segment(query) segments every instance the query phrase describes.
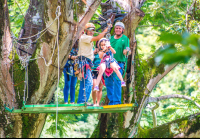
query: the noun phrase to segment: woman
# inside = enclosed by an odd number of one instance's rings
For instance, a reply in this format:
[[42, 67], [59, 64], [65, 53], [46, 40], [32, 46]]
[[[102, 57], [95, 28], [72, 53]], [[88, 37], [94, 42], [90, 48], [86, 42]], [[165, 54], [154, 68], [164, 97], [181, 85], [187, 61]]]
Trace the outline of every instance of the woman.
[[76, 43], [73, 47], [68, 57], [68, 61], [67, 61], [63, 71], [64, 75], [65, 83], [63, 91], [64, 97], [64, 103], [67, 104], [68, 104], [68, 100], [69, 90], [70, 92], [70, 104], [74, 104], [75, 102], [75, 88], [77, 81], [77, 77], [75, 77], [74, 70], [74, 61], [77, 57], [78, 49], [78, 44], [76, 41]]

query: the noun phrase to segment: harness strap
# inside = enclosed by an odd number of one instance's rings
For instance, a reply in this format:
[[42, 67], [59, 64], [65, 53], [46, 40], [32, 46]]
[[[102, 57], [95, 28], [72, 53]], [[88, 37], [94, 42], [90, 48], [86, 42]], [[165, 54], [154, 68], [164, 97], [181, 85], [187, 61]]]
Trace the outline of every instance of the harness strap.
[[85, 78], [84, 78], [84, 71], [83, 73], [85, 67], [85, 70], [86, 68], [85, 74], [89, 68], [90, 71], [91, 69], [89, 65], [90, 64], [85, 64], [82, 68], [82, 78], [87, 79], [88, 74], [86, 77], [86, 78]]

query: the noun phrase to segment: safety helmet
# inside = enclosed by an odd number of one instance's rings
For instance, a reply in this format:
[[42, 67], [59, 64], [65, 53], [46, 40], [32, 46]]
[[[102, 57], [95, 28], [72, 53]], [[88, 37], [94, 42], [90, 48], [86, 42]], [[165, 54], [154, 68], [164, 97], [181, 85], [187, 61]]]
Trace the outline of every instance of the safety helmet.
[[102, 38], [98, 41], [99, 49], [102, 50], [101, 45], [100, 46], [101, 42], [106, 41], [110, 41], [106, 38]]
[[124, 29], [125, 29], [125, 25], [121, 22], [116, 22], [114, 27], [119, 26], [120, 26]]
[[95, 31], [95, 27], [93, 23], [88, 23], [85, 25], [85, 29], [89, 29], [87, 30], [94, 29]]

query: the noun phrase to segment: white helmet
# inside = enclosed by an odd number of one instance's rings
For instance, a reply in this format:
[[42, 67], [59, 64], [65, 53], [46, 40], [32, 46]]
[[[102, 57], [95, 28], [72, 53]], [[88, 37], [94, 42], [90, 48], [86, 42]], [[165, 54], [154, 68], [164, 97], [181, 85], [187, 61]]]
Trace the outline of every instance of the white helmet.
[[110, 41], [106, 38], [102, 38], [98, 41], [99, 49], [102, 50], [101, 45], [100, 45], [102, 41]]
[[120, 26], [124, 29], [125, 29], [125, 25], [121, 22], [116, 22], [114, 27], [119, 26]]

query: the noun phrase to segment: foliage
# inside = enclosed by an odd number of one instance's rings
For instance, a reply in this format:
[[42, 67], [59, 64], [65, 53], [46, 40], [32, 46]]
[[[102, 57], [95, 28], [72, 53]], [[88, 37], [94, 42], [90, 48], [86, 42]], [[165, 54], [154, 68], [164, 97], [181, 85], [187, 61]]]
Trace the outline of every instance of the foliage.
[[[175, 33], [182, 33], [186, 31], [186, 30], [190, 30], [190, 32], [195, 32], [196, 34], [199, 29], [198, 25], [199, 23], [199, 12], [198, 8], [199, 0], [197, 0], [195, 5], [192, 7], [193, 0], [149, 0], [142, 6], [142, 10], [143, 10], [145, 14], [145, 18], [142, 20], [140, 24], [144, 26], [153, 26], [154, 29], [158, 29], [159, 31], [163, 31]], [[188, 15], [188, 19], [186, 19], [186, 15], [187, 11], [190, 7], [192, 8], [192, 12]], [[186, 26], [186, 21], [188, 22], [188, 26]]]
[[200, 50], [199, 48], [200, 44], [200, 35], [196, 34], [190, 34], [186, 32], [182, 34], [163, 33], [161, 35], [159, 40], [163, 42], [163, 44], [165, 44], [164, 48], [159, 50], [157, 56], [155, 60], [158, 62], [169, 64], [175, 63], [178, 62], [182, 62], [187, 63], [192, 56], [194, 56], [198, 59], [197, 60], [196, 62], [199, 67], [200, 65], [200, 54], [199, 56]]
[[[184, 65], [183, 64], [179, 65], [173, 70], [157, 84], [152, 93], [151, 96], [156, 97], [172, 94], [180, 94], [190, 96], [194, 99], [193, 100], [198, 102], [199, 83], [198, 68], [195, 63], [195, 60], [198, 65], [199, 57], [199, 45], [200, 47], [199, 35], [197, 35], [198, 29], [199, 20], [195, 18], [188, 23], [190, 27], [190, 34], [184, 31], [188, 30], [187, 29], [185, 15], [187, 11], [187, 6], [189, 7], [192, 3], [192, 1], [172, 1], [174, 0], [166, 1], [161, 1], [159, 0], [153, 1], [149, 0], [142, 8], [146, 15], [140, 24], [141, 24], [137, 30], [138, 50], [143, 59], [147, 59], [151, 54], [155, 52], [154, 50], [162, 46], [156, 53], [158, 55], [155, 59], [156, 62], [161, 63], [171, 64], [175, 62], [181, 62], [185, 63], [188, 62], [188, 64]], [[158, 104], [161, 104], [157, 110], [156, 108], [158, 126], [176, 119], [192, 114], [200, 111], [194, 104], [189, 101], [180, 99], [170, 99], [168, 100], [164, 100]], [[145, 108], [140, 124], [144, 128], [153, 128], [153, 122], [151, 110], [149, 108]], [[152, 106], [156, 104], [148, 104]], [[189, 15], [190, 20], [191, 15]]]
[[23, 25], [25, 15], [30, 3], [30, 0], [7, 0], [8, 4], [9, 12], [10, 22], [11, 32], [13, 32], [14, 36], [17, 37], [18, 37], [18, 34], [20, 30]]

